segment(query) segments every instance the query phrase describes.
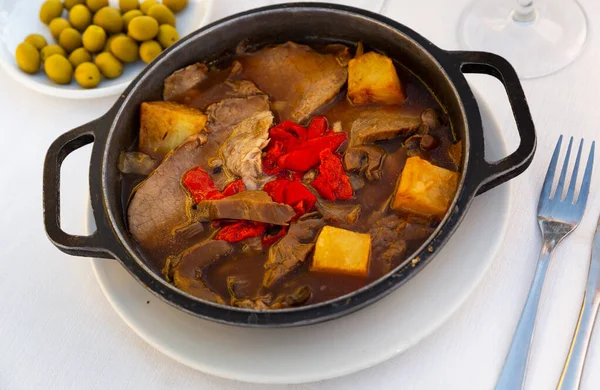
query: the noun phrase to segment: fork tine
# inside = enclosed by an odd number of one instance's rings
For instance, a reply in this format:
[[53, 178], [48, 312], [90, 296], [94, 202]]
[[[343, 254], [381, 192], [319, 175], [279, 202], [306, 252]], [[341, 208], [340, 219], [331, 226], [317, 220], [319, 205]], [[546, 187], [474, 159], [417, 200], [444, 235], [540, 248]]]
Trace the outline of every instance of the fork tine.
[[595, 141], [593, 141], [591, 147], [585, 171], [583, 178], [582, 184], [578, 198], [577, 203], [578, 204], [586, 205], [587, 200], [590, 188], [590, 184], [592, 175], [594, 158], [595, 145]]
[[571, 136], [568, 147], [563, 164], [559, 181], [555, 193], [554, 198], [561, 200], [564, 188], [570, 155], [573, 139]]
[[573, 171], [571, 176], [570, 183], [567, 194], [565, 200], [574, 203], [574, 197], [576, 182], [577, 182], [578, 172], [583, 143], [584, 139], [581, 139]]
[[541, 192], [540, 199], [547, 199], [550, 197], [552, 185], [556, 168], [558, 158], [561, 147], [563, 137], [564, 136], [560, 135], [551, 159], [551, 161], [547, 171], [542, 190]]

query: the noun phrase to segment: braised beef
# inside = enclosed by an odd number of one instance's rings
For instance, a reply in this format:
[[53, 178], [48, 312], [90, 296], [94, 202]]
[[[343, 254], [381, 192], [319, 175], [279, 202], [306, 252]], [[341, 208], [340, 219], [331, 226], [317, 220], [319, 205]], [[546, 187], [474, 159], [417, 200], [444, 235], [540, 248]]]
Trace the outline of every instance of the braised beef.
[[191, 221], [204, 221], [224, 219], [245, 220], [268, 223], [278, 225], [286, 225], [295, 214], [293, 208], [287, 205], [274, 202], [266, 192], [262, 191], [245, 191], [222, 199], [202, 201], [190, 209]]
[[418, 129], [422, 122], [420, 117], [402, 117], [390, 111], [378, 110], [373, 110], [366, 113], [354, 121], [351, 128], [351, 146], [369, 144], [379, 141], [388, 140], [401, 136], [407, 136]]
[[182, 175], [190, 169], [198, 165], [198, 161], [202, 158], [203, 146], [206, 141], [205, 136], [195, 136], [174, 150], [171, 154], [167, 155], [163, 161], [149, 177], [137, 187], [131, 199], [127, 212], [129, 230], [135, 240], [146, 250], [150, 251], [172, 246], [174, 235], [174, 230], [185, 223], [187, 219], [186, 207], [191, 201], [188, 195], [180, 183]]
[[264, 265], [266, 271], [263, 280], [263, 287], [270, 287], [306, 261], [308, 255], [314, 248], [314, 241], [321, 228], [325, 225], [325, 221], [319, 217], [317, 213], [309, 213], [299, 218], [298, 221], [291, 224], [288, 233], [280, 240], [270, 247], [267, 260]]
[[335, 98], [347, 79], [347, 62], [351, 56], [348, 50], [340, 50], [339, 45], [331, 49], [336, 54], [326, 53], [319, 53], [308, 46], [288, 42], [280, 45], [266, 48], [239, 58], [243, 66], [242, 76], [256, 83], [259, 88], [270, 96], [273, 102], [273, 108], [277, 113], [281, 121], [289, 119], [298, 122], [305, 122], [321, 107]]
[[119, 157], [119, 171], [124, 174], [149, 175], [159, 165], [160, 161], [147, 154], [140, 152], [122, 152]]
[[176, 71], [164, 80], [164, 85], [163, 96], [164, 100], [170, 100], [177, 96], [182, 94], [189, 90], [199, 83], [207, 79], [208, 69], [203, 63], [197, 63]]

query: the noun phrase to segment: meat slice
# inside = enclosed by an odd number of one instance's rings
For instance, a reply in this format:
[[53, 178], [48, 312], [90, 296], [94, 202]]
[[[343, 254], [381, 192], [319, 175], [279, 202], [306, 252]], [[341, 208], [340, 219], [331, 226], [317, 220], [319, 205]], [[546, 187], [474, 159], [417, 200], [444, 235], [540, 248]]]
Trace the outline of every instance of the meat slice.
[[317, 199], [316, 207], [326, 221], [336, 226], [343, 226], [355, 224], [360, 216], [361, 206], [357, 204], [342, 203], [326, 201], [327, 200]]
[[360, 118], [356, 119], [352, 124], [350, 142], [350, 146], [369, 144], [378, 141], [388, 140], [401, 136], [408, 136], [417, 130], [422, 122], [421, 117], [402, 117], [392, 112], [381, 110], [372, 110], [363, 113]]
[[186, 171], [198, 165], [203, 153], [203, 146], [206, 141], [206, 137], [202, 135], [192, 137], [166, 156], [163, 161], [135, 191], [128, 207], [127, 213], [129, 229], [133, 237], [145, 251], [150, 251], [168, 246], [174, 235], [176, 228], [187, 221], [186, 207], [190, 200], [186, 192], [180, 183], [181, 177]]
[[228, 80], [214, 84], [202, 90], [194, 88], [177, 100], [181, 100], [185, 103], [202, 110], [206, 109], [210, 105], [225, 99], [234, 98], [241, 98], [265, 94], [252, 82], [247, 80]]
[[278, 114], [281, 121], [289, 119], [295, 122], [305, 122], [322, 106], [334, 99], [347, 80], [347, 62], [350, 56], [348, 49], [342, 51], [339, 44], [335, 46], [331, 52], [319, 53], [308, 46], [287, 42], [287, 43], [263, 49], [241, 58], [243, 69], [242, 73], [244, 77], [256, 83], [259, 88], [270, 96], [274, 101], [273, 107]]
[[208, 68], [203, 63], [197, 63], [178, 70], [166, 78], [164, 82], [163, 97], [164, 100], [170, 100], [175, 97], [182, 94], [207, 78]]
[[223, 219], [246, 220], [268, 223], [278, 225], [286, 225], [291, 218], [295, 215], [295, 211], [291, 206], [275, 202], [271, 198], [265, 191], [245, 191], [222, 199], [201, 201], [191, 209], [191, 219], [194, 221], [202, 221]]
[[256, 113], [269, 111], [269, 101], [268, 96], [263, 94], [249, 97], [230, 98], [220, 101], [209, 106], [206, 111], [208, 118], [207, 131], [211, 133], [211, 139], [215, 139], [221, 146], [229, 135], [229, 130], [234, 126]]
[[291, 225], [287, 234], [279, 241], [270, 247], [267, 260], [264, 265], [266, 271], [263, 280], [263, 287], [269, 287], [287, 275], [301, 265], [305, 261], [315, 245], [314, 241], [319, 231], [325, 224], [324, 220], [316, 217], [319, 213], [312, 213], [301, 216], [296, 222]]
[[224, 160], [224, 166], [230, 173], [242, 179], [247, 190], [256, 190], [259, 186], [259, 177], [263, 176], [262, 169], [262, 150], [268, 143], [269, 129], [273, 122], [273, 114], [269, 111], [261, 111], [243, 120], [233, 127], [230, 135], [221, 148], [220, 154]]
[[178, 256], [174, 257], [169, 257], [166, 264], [163, 272], [167, 281], [172, 282], [175, 286], [184, 291], [199, 298], [218, 303], [224, 304], [225, 302], [222, 297], [209, 288], [202, 279], [204, 273], [207, 267], [233, 252], [233, 247], [230, 243], [220, 240], [209, 240], [200, 243], [188, 249]]
[[[243, 291], [249, 283], [236, 277], [227, 277], [227, 286], [231, 297], [230, 304], [237, 307], [249, 309], [259, 310], [278, 309], [297, 306], [304, 304], [312, 295], [312, 290], [307, 286], [301, 286], [289, 293], [283, 293], [279, 295], [274, 299], [271, 293], [252, 297], [248, 297], [248, 293]], [[243, 295], [246, 296], [245, 298], [240, 297]]]

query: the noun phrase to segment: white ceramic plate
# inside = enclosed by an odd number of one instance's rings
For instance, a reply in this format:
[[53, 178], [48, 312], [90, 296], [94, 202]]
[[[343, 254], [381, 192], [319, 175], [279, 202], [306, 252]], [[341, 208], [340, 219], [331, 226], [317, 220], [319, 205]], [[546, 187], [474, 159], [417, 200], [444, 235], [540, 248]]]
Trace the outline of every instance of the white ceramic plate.
[[[18, 68], [15, 58], [15, 49], [28, 34], [35, 33], [43, 34], [49, 44], [54, 42], [48, 27], [39, 20], [39, 9], [44, 0], [0, 0], [0, 64], [7, 73], [26, 87], [41, 93], [62, 98], [79, 99], [96, 98], [120, 94], [146, 65], [141, 61], [125, 65], [123, 74], [117, 79], [102, 79], [98, 87], [93, 89], [83, 89], [74, 81], [68, 85], [58, 85], [49, 80], [42, 69], [35, 75], [30, 75], [23, 72]], [[213, 0], [190, 0], [187, 7], [181, 12], [176, 15], [177, 21], [177, 29], [181, 38], [203, 26], [210, 21]], [[111, 6], [118, 6], [118, 0], [110, 0]], [[62, 17], [66, 17], [65, 11]]]
[[[128, 325], [147, 342], [163, 353], [188, 366], [213, 375], [236, 380], [260, 383], [298, 383], [327, 379], [352, 373], [384, 361], [404, 351], [424, 338], [445, 322], [475, 288], [490, 265], [504, 236], [509, 208], [510, 185], [507, 183], [475, 199], [464, 220], [449, 242], [430, 264], [403, 286], [381, 300], [355, 313], [324, 323], [303, 327], [279, 329], [250, 329], [219, 324], [197, 318], [180, 311], [159, 300], [131, 277], [125, 269], [114, 260], [92, 259], [92, 265], [102, 290], [113, 307]], [[486, 105], [478, 98], [486, 134], [486, 154], [492, 159], [507, 155], [504, 143]], [[89, 233], [96, 229], [88, 211]]]

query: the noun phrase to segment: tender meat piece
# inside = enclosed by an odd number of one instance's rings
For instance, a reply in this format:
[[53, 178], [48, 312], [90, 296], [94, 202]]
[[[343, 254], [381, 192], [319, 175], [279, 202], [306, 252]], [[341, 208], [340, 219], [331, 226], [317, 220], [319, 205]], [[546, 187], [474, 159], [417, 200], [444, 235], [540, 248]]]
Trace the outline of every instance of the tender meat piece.
[[372, 145], [357, 145], [346, 150], [343, 160], [344, 169], [347, 171], [356, 171], [364, 175], [368, 181], [376, 181], [381, 179], [384, 159], [386, 154], [384, 149], [378, 146]]
[[203, 153], [202, 145], [206, 142], [205, 136], [194, 136], [166, 156], [158, 168], [140, 185], [132, 196], [127, 212], [129, 230], [134, 238], [141, 246], [146, 251], [168, 247], [174, 236], [174, 231], [187, 221], [186, 208], [191, 200], [180, 182], [183, 174], [188, 170], [198, 165]]
[[200, 221], [224, 219], [243, 220], [262, 222], [278, 225], [286, 225], [291, 218], [295, 215], [294, 209], [288, 205], [274, 202], [266, 192], [262, 191], [246, 191], [218, 200], [205, 200], [192, 207], [190, 211], [192, 221]]
[[323, 217], [325, 221], [332, 224], [341, 226], [354, 224], [360, 216], [361, 206], [352, 204], [331, 202], [319, 199], [316, 204], [316, 208]]
[[163, 271], [167, 280], [172, 281], [175, 286], [184, 291], [199, 298], [218, 303], [225, 304], [223, 298], [209, 288], [202, 279], [202, 277], [207, 267], [233, 252], [233, 247], [230, 243], [220, 240], [208, 240], [194, 246], [175, 257], [169, 257]]
[[417, 117], [402, 117], [389, 111], [379, 110], [373, 110], [366, 112], [352, 123], [351, 132], [351, 146], [362, 145], [395, 138], [399, 136], [407, 136], [417, 130], [421, 124], [421, 118]]
[[372, 238], [372, 244], [371, 248], [373, 258], [383, 262], [387, 271], [391, 270], [394, 260], [404, 252], [406, 248], [406, 243], [403, 239], [403, 232], [408, 224], [407, 221], [395, 215], [390, 215], [378, 219], [371, 228], [369, 232]]
[[244, 77], [255, 82], [259, 88], [269, 95], [274, 101], [274, 105], [281, 121], [289, 119], [295, 122], [305, 122], [322, 106], [330, 101], [337, 95], [347, 79], [347, 62], [350, 56], [348, 50], [339, 50], [339, 45], [333, 50], [335, 54], [328, 53], [322, 54], [305, 45], [301, 45], [291, 42], [263, 49], [241, 58]]
[[134, 174], [147, 176], [159, 165], [160, 161], [147, 154], [139, 152], [122, 152], [119, 157], [119, 162], [118, 166], [121, 173], [128, 174]]
[[430, 130], [435, 130], [442, 126], [441, 122], [440, 117], [435, 109], [431, 108], [426, 108], [421, 114], [421, 119], [425, 128], [423, 133], [427, 133]]
[[254, 96], [237, 98], [230, 98], [220, 101], [209, 106], [206, 111], [208, 118], [207, 130], [216, 137], [222, 139], [221, 143], [226, 140], [222, 138], [225, 133], [225, 137], [229, 135], [228, 131], [231, 127], [236, 125], [245, 119], [250, 117], [254, 114], [260, 112], [264, 112], [269, 110], [269, 100], [267, 95], [258, 95]]
[[164, 83], [163, 98], [165, 100], [169, 100], [185, 92], [194, 87], [194, 86], [207, 78], [208, 68], [203, 63], [197, 63], [176, 71], [165, 79]]
[[265, 94], [252, 82], [247, 80], [233, 80], [227, 79], [222, 82], [215, 83], [208, 87], [204, 88], [201, 84], [198, 89], [195, 88], [189, 91], [178, 99], [185, 103], [202, 110], [206, 109], [210, 105], [226, 99], [235, 98], [241, 98]]
[[224, 167], [233, 175], [241, 177], [247, 190], [257, 190], [259, 179], [262, 175], [262, 149], [269, 143], [269, 129], [273, 122], [273, 114], [269, 111], [263, 111], [255, 114], [248, 118], [243, 120], [233, 127], [230, 137], [226, 140], [219, 153], [224, 160]]
[[272, 294], [268, 294], [249, 298], [248, 286], [248, 282], [235, 276], [229, 276], [227, 279], [227, 286], [230, 297], [230, 305], [242, 308], [260, 310], [268, 310], [272, 301]]
[[282, 294], [278, 296], [270, 307], [272, 309], [280, 309], [290, 307], [300, 306], [310, 299], [312, 295], [312, 290], [307, 286], [298, 287], [293, 293], [287, 294]]
[[296, 222], [291, 224], [288, 233], [279, 241], [270, 247], [267, 260], [264, 265], [266, 271], [263, 280], [263, 286], [269, 287], [284, 277], [303, 263], [313, 249], [315, 244], [314, 241], [321, 228], [325, 225], [325, 221], [320, 218], [315, 218], [319, 213], [310, 213], [302, 216]]
[[[231, 297], [230, 304], [237, 307], [249, 309], [259, 310], [278, 309], [297, 306], [301, 305], [311, 298], [312, 292], [310, 288], [306, 286], [299, 287], [294, 291], [290, 293], [284, 293], [280, 295], [274, 300], [271, 293], [253, 297], [248, 297], [247, 287], [248, 282], [235, 277], [227, 277], [227, 286]], [[240, 298], [245, 295], [247, 298]]]

